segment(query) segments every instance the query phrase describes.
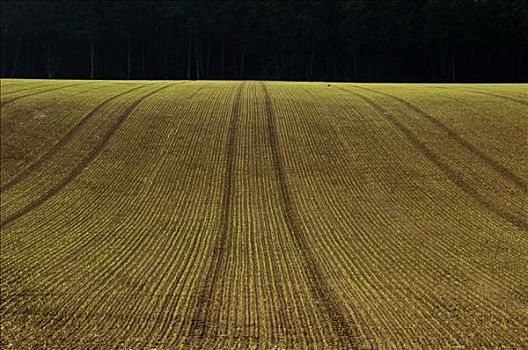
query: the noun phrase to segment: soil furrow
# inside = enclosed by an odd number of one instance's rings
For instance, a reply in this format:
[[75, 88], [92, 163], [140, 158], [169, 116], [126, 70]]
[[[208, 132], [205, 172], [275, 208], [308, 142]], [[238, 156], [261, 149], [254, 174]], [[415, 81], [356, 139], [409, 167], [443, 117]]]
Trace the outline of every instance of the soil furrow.
[[14, 91], [11, 91], [6, 93], [2, 93], [0, 94], [1, 96], [5, 96], [14, 94], [22, 92], [25, 92], [41, 88], [53, 85], [54, 84], [45, 84], [47, 85], [42, 85], [36, 86], [29, 88], [22, 89]]
[[[90, 239], [89, 241], [85, 241], [77, 247], [73, 248], [71, 252], [64, 257], [49, 268], [50, 271], [54, 270], [59, 269], [63, 271], [67, 266], [73, 262], [78, 260], [82, 254], [91, 251], [92, 248], [98, 245], [103, 245], [109, 243], [104, 240], [111, 238], [110, 236], [106, 236], [106, 237], [98, 235], [95, 239]], [[197, 90], [190, 95], [184, 98], [185, 100], [189, 100], [193, 98], [197, 93], [203, 89], [203, 87]], [[184, 100], [183, 100], [178, 103], [184, 103]], [[166, 229], [166, 227], [163, 228]]]
[[496, 94], [493, 93], [480, 91], [468, 88], [464, 88], [458, 87], [454, 88], [443, 86], [438, 86], [438, 88], [442, 88], [452, 90], [456, 90], [469, 92], [486, 96], [490, 96], [499, 98], [518, 103], [524, 105], [528, 105], [528, 101], [518, 99], [513, 97]]
[[51, 158], [56, 153], [67, 143], [74, 137], [76, 132], [89, 122], [93, 117], [98, 112], [111, 101], [119, 97], [143, 87], [143, 85], [141, 86], [135, 87], [126, 91], [113, 96], [102, 102], [87, 114], [80, 119], [65, 135], [46, 152], [20, 173], [9, 181], [2, 187], [0, 187], [0, 192], [5, 191], [12, 187], [26, 178], [45, 162]]
[[385, 117], [389, 121], [403, 134], [413, 147], [421, 153], [449, 178], [455, 184], [467, 194], [473, 198], [475, 202], [485, 209], [513, 225], [522, 230], [528, 231], [528, 223], [521, 213], [511, 213], [487, 198], [477, 190], [456, 171], [443, 162], [438, 155], [434, 152], [425, 144], [409, 129], [402, 124], [393, 116], [388, 114], [387, 110], [377, 103], [366, 96], [345, 89], [337, 88], [356, 95], [377, 111], [380, 115]]
[[[497, 172], [515, 184], [524, 192], [528, 192], [528, 182], [515, 174], [510, 170], [500, 163], [483, 152], [474, 145], [465, 139], [457, 132], [449, 127], [439, 120], [410, 102], [402, 98], [396, 96], [371, 89], [360, 86], [354, 85], [355, 88], [361, 89], [391, 98], [402, 103], [408, 108], [422, 116], [431, 122], [436, 126], [445, 132], [454, 140], [474, 154], [478, 158], [488, 165]], [[350, 91], [339, 87], [337, 88], [344, 91]]]
[[33, 96], [44, 93], [63, 89], [77, 85], [78, 84], [68, 84], [70, 85], [66, 85], [59, 87], [43, 90], [38, 91], [33, 93], [23, 94], [25, 95], [18, 96], [7, 101], [3, 102], [0, 103], [0, 107], [4, 107], [6, 105], [16, 101], [23, 98]]
[[323, 312], [328, 316], [330, 320], [335, 333], [338, 337], [339, 345], [348, 348], [358, 348], [357, 337], [359, 333], [340, 307], [340, 303], [339, 299], [328, 285], [316, 259], [301, 227], [296, 209], [293, 202], [287, 182], [284, 163], [278, 138], [275, 117], [273, 109], [271, 96], [266, 85], [262, 83], [265, 101], [265, 111], [267, 115], [271, 149], [279, 191], [279, 195], [283, 211], [283, 215], [290, 234], [298, 248], [298, 251], [304, 263], [305, 271], [308, 278], [308, 285], [311, 293], [316, 302], [323, 308]]
[[[159, 278], [158, 283], [153, 287], [148, 289], [153, 298], [158, 294], [157, 292], [161, 287], [162, 277], [158, 267], [163, 266], [167, 266], [173, 261], [169, 258], [165, 258], [173, 251], [170, 249], [164, 249], [156, 259], [155, 258], [144, 260], [145, 266], [139, 269], [135, 285], [137, 288], [131, 289], [123, 298], [123, 300], [131, 300], [134, 293], [139, 289], [146, 289], [147, 285], [147, 281], [150, 281], [152, 276], [157, 272]], [[178, 237], [175, 235], [168, 235], [161, 246], [166, 247], [173, 246]], [[201, 87], [178, 102], [178, 105], [182, 105], [187, 101], [189, 101], [205, 87]], [[159, 205], [168, 206], [172, 203], [166, 200], [165, 196], [161, 196], [161, 199], [165, 199], [165, 201], [161, 200], [159, 201]], [[165, 223], [162, 227], [156, 229], [163, 232], [170, 229], [169, 223]], [[133, 251], [152, 251], [153, 249], [144, 247], [143, 248], [133, 249]], [[160, 165], [160, 169], [167, 166], [165, 159]], [[132, 316], [131, 320], [127, 321], [127, 326], [135, 323]], [[172, 186], [165, 184], [165, 188], [170, 192], [172, 190]], [[140, 307], [140, 299], [134, 306], [136, 309]], [[79, 254], [86, 250], [81, 247], [78, 249]], [[138, 313], [132, 311], [131, 315], [137, 315]], [[139, 261], [142, 260], [136, 257], [134, 261]], [[154, 223], [149, 225], [149, 227], [155, 227]], [[123, 259], [123, 263], [127, 263], [127, 259]], [[90, 320], [90, 314], [85, 318]], [[157, 174], [154, 178], [161, 178]], [[108, 242], [101, 242], [102, 245], [106, 244]], [[92, 249], [91, 245], [86, 249]], [[152, 265], [156, 265], [154, 269], [152, 269]], [[160, 212], [164, 212], [166, 210], [160, 210]], [[103, 286], [106, 282], [101, 283]], [[116, 266], [119, 270], [120, 266]]]
[[156, 93], [173, 85], [174, 84], [170, 84], [157, 89], [143, 96], [130, 105], [125, 111], [117, 120], [111, 128], [101, 139], [98, 145], [84, 158], [82, 162], [77, 165], [69, 175], [64, 178], [43, 195], [23, 208], [3, 219], [0, 223], [0, 227], [4, 228], [40, 206], [59, 192], [68, 184], [79, 175], [82, 173], [99, 154], [112, 138], [115, 133], [119, 128], [128, 118], [133, 111], [147, 98]]
[[225, 177], [225, 190], [222, 205], [222, 212], [220, 220], [220, 229], [219, 236], [215, 238], [211, 257], [210, 259], [212, 267], [208, 269], [196, 297], [196, 301], [194, 307], [194, 313], [191, 318], [191, 332], [190, 336], [204, 340], [209, 326], [208, 311], [220, 278], [220, 274], [223, 270], [225, 263], [225, 255], [227, 248], [228, 235], [231, 225], [231, 215], [234, 192], [234, 183], [233, 179], [236, 153], [237, 129], [240, 112], [243, 89], [245, 82], [241, 82], [237, 89], [229, 130], [227, 150], [227, 161]]

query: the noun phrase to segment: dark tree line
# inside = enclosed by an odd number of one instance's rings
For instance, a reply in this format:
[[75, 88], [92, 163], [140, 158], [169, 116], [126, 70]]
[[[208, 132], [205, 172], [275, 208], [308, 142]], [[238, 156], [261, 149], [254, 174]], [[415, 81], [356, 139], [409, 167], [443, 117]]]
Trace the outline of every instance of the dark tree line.
[[92, 78], [99, 79], [253, 79], [379, 81], [528, 81], [528, 0], [437, 0], [287, 1], [269, 0], [239, 1], [1, 1], [1, 75], [6, 77]]

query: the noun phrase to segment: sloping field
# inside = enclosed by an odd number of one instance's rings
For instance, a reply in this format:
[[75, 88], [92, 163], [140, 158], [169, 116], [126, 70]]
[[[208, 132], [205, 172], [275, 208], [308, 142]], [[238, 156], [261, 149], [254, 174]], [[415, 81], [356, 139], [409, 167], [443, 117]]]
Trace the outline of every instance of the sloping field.
[[130, 82], [9, 80], [1, 81], [1, 348], [10, 349], [216, 349], [379, 349], [522, 348], [528, 346], [528, 89], [527, 85], [426, 85], [253, 82]]

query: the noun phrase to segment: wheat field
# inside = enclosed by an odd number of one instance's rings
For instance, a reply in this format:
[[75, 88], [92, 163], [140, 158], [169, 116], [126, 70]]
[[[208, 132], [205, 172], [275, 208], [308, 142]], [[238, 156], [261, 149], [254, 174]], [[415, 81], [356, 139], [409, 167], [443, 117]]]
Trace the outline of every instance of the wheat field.
[[1, 79], [1, 260], [1, 349], [469, 349], [492, 348], [520, 349], [528, 345], [528, 86], [519, 84], [369, 84], [236, 81], [98, 81]]

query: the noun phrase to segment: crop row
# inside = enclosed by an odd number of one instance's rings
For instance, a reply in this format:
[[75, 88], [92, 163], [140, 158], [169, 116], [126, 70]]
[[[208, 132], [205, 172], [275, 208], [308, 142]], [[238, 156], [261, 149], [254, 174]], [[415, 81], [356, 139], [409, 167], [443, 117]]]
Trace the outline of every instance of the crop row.
[[[526, 342], [526, 284], [528, 260], [526, 178], [517, 168], [493, 151], [496, 140], [472, 134], [471, 125], [479, 126], [478, 120], [452, 123], [447, 107], [435, 109], [435, 105], [458, 106], [455, 102], [475, 89], [513, 110], [525, 111], [521, 94], [507, 87], [496, 91], [468, 86], [436, 89], [442, 94], [417, 94], [417, 87], [408, 86], [402, 91], [390, 86], [269, 82], [93, 82], [43, 86], [33, 81], [26, 86], [9, 82], [1, 102], [17, 99], [2, 106], [2, 124], [12, 126], [9, 142], [2, 141], [2, 154], [23, 144], [40, 127], [51, 136], [39, 140], [24, 162], [9, 161], [2, 179], [0, 264], [1, 268], [2, 345], [19, 347], [56, 346], [103, 348], [314, 348], [384, 348], [517, 347]], [[21, 123], [26, 113], [36, 110], [55, 117]]]

